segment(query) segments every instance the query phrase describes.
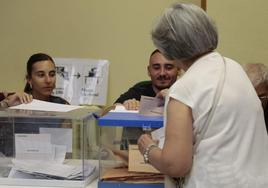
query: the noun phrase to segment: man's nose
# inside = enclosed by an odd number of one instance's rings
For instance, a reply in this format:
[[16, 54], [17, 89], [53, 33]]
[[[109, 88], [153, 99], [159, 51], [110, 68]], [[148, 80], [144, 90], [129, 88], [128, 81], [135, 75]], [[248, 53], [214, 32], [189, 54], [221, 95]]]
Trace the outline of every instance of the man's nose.
[[160, 75], [165, 75], [166, 73], [166, 72], [165, 68], [161, 68], [160, 71]]

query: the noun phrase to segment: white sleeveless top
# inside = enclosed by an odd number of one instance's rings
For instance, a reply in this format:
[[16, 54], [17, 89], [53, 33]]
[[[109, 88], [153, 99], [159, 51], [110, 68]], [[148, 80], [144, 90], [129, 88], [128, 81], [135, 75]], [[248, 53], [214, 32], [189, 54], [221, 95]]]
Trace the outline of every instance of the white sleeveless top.
[[[268, 188], [268, 138], [265, 126], [263, 111], [260, 101], [250, 81], [240, 65], [231, 59], [225, 58], [226, 62], [226, 72], [225, 81], [221, 95], [210, 125], [206, 134], [200, 143], [194, 156], [192, 169], [186, 180], [184, 187], [191, 188]], [[216, 52], [212, 52], [196, 61], [176, 83], [171, 87], [167, 101], [171, 97], [189, 106], [192, 110], [194, 122], [193, 127], [194, 137], [199, 130], [204, 126], [205, 121], [208, 116], [208, 112], [212, 105], [217, 86], [223, 66], [223, 61], [221, 55]]]

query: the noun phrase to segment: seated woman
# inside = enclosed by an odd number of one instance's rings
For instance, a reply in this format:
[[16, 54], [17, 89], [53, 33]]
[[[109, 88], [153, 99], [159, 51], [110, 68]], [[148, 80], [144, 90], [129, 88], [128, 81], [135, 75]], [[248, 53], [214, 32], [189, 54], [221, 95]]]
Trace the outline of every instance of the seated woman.
[[32, 94], [33, 98], [36, 99], [45, 101], [50, 102], [64, 104], [69, 104], [67, 101], [59, 97], [55, 96], [52, 95], [53, 89], [55, 88], [56, 80], [56, 69], [55, 64], [53, 60], [49, 55], [42, 53], [38, 53], [33, 55], [29, 58], [29, 59], [27, 63], [27, 71], [26, 78], [27, 82], [24, 89], [24, 92], [31, 94]]
[[[23, 91], [30, 94], [33, 96], [33, 99], [36, 99], [49, 102], [63, 104], [70, 104], [66, 100], [60, 97], [55, 96], [51, 95], [56, 84], [56, 68], [55, 64], [53, 60], [49, 55], [42, 53], [32, 54], [27, 63], [27, 71], [26, 78], [27, 82]], [[48, 119], [41, 119], [35, 118], [37, 119], [31, 118], [31, 122], [27, 122], [27, 125], [19, 126], [15, 126], [15, 133], [38, 133], [40, 127], [48, 127], [55, 128], [56, 126], [61, 124], [63, 120], [61, 120], [58, 122], [52, 122]], [[25, 121], [23, 119], [22, 123]]]
[[[56, 68], [55, 64], [53, 60], [49, 55], [42, 53], [32, 54], [27, 63], [27, 71], [26, 78], [27, 82], [25, 86], [24, 92], [32, 95], [33, 99], [36, 99], [44, 101], [62, 104], [69, 104], [67, 101], [59, 97], [51, 95], [56, 84]], [[69, 125], [65, 127], [70, 127], [70, 122], [67, 122], [63, 119], [56, 119], [58, 120], [53, 119], [28, 117], [17, 117], [15, 120], [14, 129], [13, 131], [13, 126], [8, 126], [9, 128], [4, 132], [6, 133], [5, 144], [0, 148], [0, 152], [3, 152], [4, 155], [11, 156], [13, 155], [13, 151], [11, 145], [14, 145], [13, 133], [17, 134], [18, 133], [25, 133], [27, 134], [32, 133], [36, 134], [40, 132], [40, 128], [58, 128], [63, 127], [63, 123]]]

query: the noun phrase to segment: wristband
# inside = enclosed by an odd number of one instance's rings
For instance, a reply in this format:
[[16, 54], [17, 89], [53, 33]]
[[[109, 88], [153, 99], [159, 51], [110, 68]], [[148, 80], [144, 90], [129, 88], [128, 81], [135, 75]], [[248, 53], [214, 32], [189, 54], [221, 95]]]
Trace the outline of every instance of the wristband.
[[150, 151], [154, 148], [155, 148], [159, 147], [155, 144], [149, 144], [145, 150], [144, 155], [143, 153], [144, 161], [146, 164], [149, 163], [149, 155]]

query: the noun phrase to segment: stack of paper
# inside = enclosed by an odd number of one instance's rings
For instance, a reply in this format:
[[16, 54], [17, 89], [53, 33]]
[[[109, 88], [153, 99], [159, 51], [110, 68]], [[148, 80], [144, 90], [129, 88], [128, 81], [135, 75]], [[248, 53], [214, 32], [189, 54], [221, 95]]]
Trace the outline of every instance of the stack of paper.
[[[30, 160], [34, 159], [37, 160], [50, 161], [54, 161], [60, 163], [64, 161], [66, 153], [67, 147], [68, 146], [55, 142], [57, 143], [52, 143], [53, 137], [55, 137], [55, 135], [47, 134], [15, 134], [15, 149], [16, 159], [25, 160]], [[68, 143], [67, 141], [72, 139], [70, 138], [71, 134], [66, 136], [66, 143]], [[63, 129], [56, 128], [58, 130], [64, 133]], [[68, 128], [67, 131], [71, 132]]]
[[94, 173], [95, 169], [96, 171], [96, 166], [89, 164], [84, 165], [84, 172], [81, 164], [79, 165], [72, 165], [62, 164], [54, 162], [49, 162], [34, 160], [17, 160], [16, 159], [12, 160], [13, 165], [12, 172], [13, 173], [10, 173], [9, 177], [22, 177], [25, 175], [31, 175], [40, 179], [52, 179], [73, 180], [81, 180], [85, 178], [83, 177], [87, 177]]
[[69, 112], [69, 111], [81, 108], [83, 108], [82, 106], [68, 105], [55, 103], [43, 101], [35, 99], [33, 99], [33, 101], [29, 103], [25, 104], [24, 103], [16, 106], [9, 107], [9, 109], [13, 109], [28, 110], [46, 111], [61, 112]]
[[164, 100], [160, 98], [155, 97], [141, 96], [139, 111], [140, 114], [148, 116], [163, 116], [164, 106]]
[[[66, 164], [65, 156], [67, 150], [71, 152], [70, 146], [63, 145], [68, 142], [72, 138], [71, 129], [54, 129], [54, 134], [49, 134], [52, 130], [47, 128], [39, 132], [46, 132], [42, 134], [15, 134], [15, 149], [16, 158], [12, 160], [12, 168], [9, 174], [9, 178], [37, 179], [46, 179], [69, 180], [82, 180], [92, 175], [95, 176], [96, 169], [96, 165], [91, 164], [87, 163], [77, 160], [67, 160], [71, 163]], [[58, 134], [62, 134], [60, 141], [54, 139]]]
[[144, 159], [140, 152], [138, 148], [138, 145], [129, 145], [129, 151], [128, 160], [129, 158], [128, 165], [128, 171], [133, 172], [153, 173], [161, 173], [156, 169], [150, 164], [144, 162]]
[[151, 173], [132, 172], [130, 172], [129, 173], [128, 168], [114, 168], [106, 171], [104, 175], [101, 178], [101, 180], [110, 181], [118, 181], [127, 182], [132, 183], [130, 182], [139, 183], [163, 183], [164, 179], [164, 175], [163, 174]]
[[138, 113], [147, 116], [163, 116], [164, 106], [164, 100], [160, 98], [154, 97], [145, 96], [141, 96], [139, 110], [128, 110], [122, 105], [116, 105], [114, 109], [109, 112], [117, 112], [124, 113], [122, 112], [129, 113]]

